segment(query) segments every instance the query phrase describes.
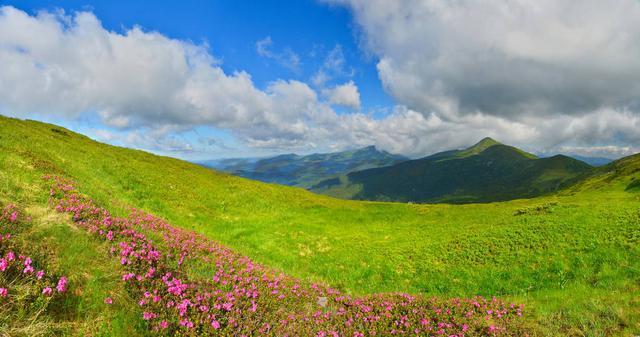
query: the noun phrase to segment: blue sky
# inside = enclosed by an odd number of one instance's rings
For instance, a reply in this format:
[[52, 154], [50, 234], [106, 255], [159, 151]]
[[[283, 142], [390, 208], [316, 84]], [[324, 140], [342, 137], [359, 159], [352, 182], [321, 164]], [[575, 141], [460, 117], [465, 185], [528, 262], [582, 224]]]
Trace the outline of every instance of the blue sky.
[[[343, 73], [333, 75], [327, 84], [337, 84], [342, 81], [353, 80], [357, 85], [361, 96], [362, 108], [377, 116], [384, 115], [394, 101], [384, 92], [377, 75], [375, 58], [362, 52], [358, 45], [358, 38], [348, 9], [319, 3], [311, 0], [247, 1], [155, 1], [151, 10], [148, 1], [113, 1], [92, 2], [82, 1], [23, 1], [3, 3], [3, 5], [11, 5], [33, 14], [43, 10], [54, 12], [61, 9], [68, 13], [79, 11], [92, 11], [99, 19], [107, 30], [123, 32], [135, 26], [139, 26], [148, 31], [157, 31], [171, 38], [207, 44], [212, 54], [222, 61], [221, 66], [226, 72], [247, 71], [257, 86], [263, 88], [276, 79], [293, 79], [309, 82], [320, 69], [329, 53], [336, 48], [341, 49], [345, 62]], [[272, 52], [276, 54], [290, 51], [300, 57], [300, 65], [295, 70], [283, 65], [277, 60], [258, 55], [256, 43], [270, 38]], [[90, 134], [99, 122], [91, 117], [58, 122], [79, 131]], [[235, 142], [224, 130], [213, 130], [201, 127], [197, 132], [180, 135], [192, 142], [203, 133], [213, 133], [229, 142]], [[239, 155], [261, 155], [250, 150]], [[217, 156], [235, 155], [222, 152], [211, 154]], [[336, 108], [337, 112], [342, 113], [344, 109]], [[53, 123], [58, 120], [45, 118]]]
[[[595, 0], [580, 2], [547, 0], [512, 2], [493, 0], [482, 6], [470, 0], [453, 3], [412, 0], [189, 1], [78, 1], [0, 1], [0, 60], [5, 67], [0, 74], [0, 113], [23, 118], [34, 118], [66, 126], [101, 141], [189, 159], [269, 155], [288, 152], [325, 152], [371, 145], [396, 153], [418, 157], [442, 150], [467, 146], [486, 135], [540, 154], [567, 153], [615, 158], [640, 151], [639, 117], [640, 44], [639, 3], [633, 0], [613, 0], [616, 6], [606, 6]], [[618, 39], [620, 28], [634, 38]]]
[[[292, 0], [236, 1], [222, 0], [200, 1], [154, 1], [152, 9], [147, 1], [82, 1], [28, 1], [6, 2], [31, 13], [36, 13], [41, 10], [55, 11], [61, 9], [69, 13], [86, 10], [92, 11], [102, 22], [106, 29], [122, 32], [136, 25], [146, 30], [157, 31], [172, 38], [208, 44], [213, 55], [222, 60], [222, 68], [228, 72], [243, 70], [249, 72], [257, 85], [263, 87], [278, 78], [295, 79], [303, 81], [310, 80], [322, 65], [324, 59], [333, 48], [340, 46], [344, 55], [348, 74], [336, 77], [334, 81], [353, 79], [358, 86], [362, 97], [363, 107], [374, 108], [389, 106], [394, 102], [383, 90], [376, 71], [376, 58], [366, 55], [360, 50], [349, 10], [343, 7], [326, 5], [310, 0]], [[277, 61], [259, 56], [256, 50], [256, 42], [271, 37], [274, 52], [281, 52], [288, 48], [301, 57], [299, 72], [280, 65]]]

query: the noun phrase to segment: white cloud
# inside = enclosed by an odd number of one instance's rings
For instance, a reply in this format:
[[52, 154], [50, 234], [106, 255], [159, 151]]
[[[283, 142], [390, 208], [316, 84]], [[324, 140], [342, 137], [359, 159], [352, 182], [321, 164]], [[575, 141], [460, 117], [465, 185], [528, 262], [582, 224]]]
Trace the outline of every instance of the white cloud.
[[[567, 41], [550, 39], [551, 46], [562, 50], [528, 50], [527, 38], [538, 41], [541, 27], [534, 19], [510, 7], [505, 8], [514, 18], [507, 20], [496, 5], [477, 8], [465, 2], [392, 2], [372, 0], [369, 8], [353, 0], [354, 12], [363, 29], [369, 48], [381, 57], [377, 67], [384, 84], [400, 103], [386, 117], [374, 118], [365, 113], [336, 114], [330, 104], [360, 107], [359, 90], [352, 81], [332, 88], [325, 85], [339, 76], [351, 76], [345, 65], [342, 49], [338, 46], [329, 53], [321, 69], [315, 89], [300, 81], [275, 80], [264, 88], [257, 88], [247, 72], [225, 73], [207, 46], [174, 39], [135, 27], [120, 33], [106, 30], [92, 13], [83, 12], [71, 15], [43, 12], [33, 16], [12, 7], [0, 7], [0, 112], [20, 116], [30, 116], [35, 113], [72, 119], [84, 114], [96, 114], [104, 124], [117, 132], [103, 132], [96, 136], [112, 140], [117, 138], [127, 145], [155, 150], [186, 152], [199, 150], [179, 134], [201, 126], [227, 130], [246, 146], [278, 150], [340, 149], [374, 144], [389, 151], [417, 156], [470, 144], [487, 135], [535, 151], [572, 147], [609, 146], [636, 148], [631, 145], [640, 143], [640, 119], [630, 98], [638, 88], [638, 53], [631, 41], [639, 41], [635, 23], [628, 20], [636, 8], [621, 0], [616, 0], [611, 10], [622, 16], [618, 20], [625, 33], [610, 39], [608, 29], [592, 29], [602, 43], [613, 51], [595, 51], [592, 57], [585, 57], [587, 41], [578, 41], [578, 53], [561, 49]], [[505, 25], [517, 32], [511, 21], [525, 21], [522, 33], [504, 43]], [[502, 32], [490, 44], [481, 32], [468, 32], [474, 29]], [[488, 11], [495, 27], [490, 29], [475, 11]], [[551, 107], [574, 107], [561, 114], [550, 113]], [[553, 5], [543, 1], [533, 7], [540, 12]], [[269, 53], [269, 39], [264, 41], [258, 52]], [[507, 107], [514, 105], [524, 107], [512, 114]], [[611, 61], [610, 67], [599, 64], [601, 58]], [[501, 107], [491, 111], [483, 110], [488, 104]], [[578, 15], [576, 25], [584, 23]], [[538, 66], [529, 67], [525, 59]], [[544, 25], [558, 26], [547, 20]], [[529, 89], [537, 95], [532, 96], [524, 89]], [[555, 79], [550, 69], [557, 69]]]
[[[427, 120], [437, 118], [443, 121], [442, 127], [474, 134], [479, 120], [492, 121], [481, 129], [488, 134], [532, 148], [549, 149], [564, 146], [611, 144], [617, 148], [633, 148], [640, 140], [637, 133], [640, 105], [640, 2], [635, 0], [585, 1], [558, 0], [474, 1], [403, 0], [399, 1], [373, 0], [327, 0], [324, 2], [347, 6], [352, 10], [366, 52], [376, 55], [378, 73], [384, 87], [400, 104], [423, 114]], [[521, 130], [517, 137], [512, 130]]]
[[329, 100], [333, 104], [346, 106], [358, 110], [360, 109], [360, 94], [357, 87], [352, 80], [347, 83], [333, 87], [334, 88], [324, 89], [322, 92]]
[[[339, 142], [343, 148], [353, 142], [349, 132], [342, 132], [344, 139], [334, 139], [333, 130], [339, 129], [342, 118], [305, 83], [297, 81], [275, 80], [263, 90], [255, 87], [249, 74], [245, 72], [226, 74], [204, 46], [169, 38], [156, 32], [146, 32], [136, 27], [121, 33], [107, 31], [93, 14], [84, 12], [69, 16], [58, 13], [42, 12], [34, 17], [12, 7], [1, 7], [0, 12], [0, 80], [0, 110], [13, 115], [28, 116], [37, 113], [74, 119], [83, 114], [96, 113], [107, 127], [130, 131], [126, 137], [116, 137], [125, 145], [168, 151], [191, 151], [191, 146], [174, 135], [201, 126], [208, 126], [229, 130], [246, 145], [255, 147], [296, 149], [329, 148]], [[356, 100], [343, 94], [340, 103], [356, 105]], [[101, 132], [96, 136], [115, 141], [114, 133]], [[356, 86], [348, 83], [347, 90], [352, 97]], [[334, 61], [326, 68], [334, 70], [339, 61]]]
[[256, 51], [260, 56], [272, 58], [273, 56], [272, 50], [271, 52], [270, 48], [273, 43], [271, 38], [272, 37], [268, 36], [256, 42]]
[[337, 78], [346, 77], [352, 77], [354, 73], [353, 69], [347, 69], [346, 60], [341, 45], [337, 44], [327, 54], [321, 66], [311, 79], [311, 83], [317, 87], [321, 88], [326, 86], [327, 83]]
[[591, 146], [587, 147], [581, 146], [562, 146], [556, 149], [557, 152], [582, 156], [589, 157], [600, 157], [611, 158], [615, 159], [620, 157], [627, 156], [640, 152], [640, 147], [622, 146]]
[[151, 130], [169, 127], [181, 129], [204, 125], [231, 130], [248, 143], [261, 143], [268, 139], [306, 139], [307, 129], [314, 126], [315, 119], [334, 112], [321, 103], [314, 91], [302, 82], [277, 80], [262, 91], [255, 87], [249, 74], [242, 72], [226, 74], [204, 46], [169, 38], [156, 32], [146, 32], [136, 26], [121, 34], [106, 30], [92, 13], [82, 12], [69, 16], [59, 13], [41, 12], [35, 17], [12, 7], [1, 7], [0, 12], [0, 77], [0, 110], [14, 115], [26, 115], [37, 113], [72, 118], [88, 112], [96, 112], [107, 126], [125, 129], [137, 129], [143, 127]]
[[346, 4], [352, 8], [356, 19], [363, 31], [367, 47], [380, 57], [377, 66], [382, 83], [399, 102], [419, 111], [435, 111], [447, 115], [482, 113], [515, 118], [523, 114], [578, 114], [604, 107], [625, 107], [638, 104], [640, 93], [640, 4], [637, 0], [587, 1], [557, 0], [426, 1], [418, 0], [389, 1], [383, 0], [337, 0], [330, 2]]
[[300, 72], [301, 61], [299, 56], [288, 47], [281, 52], [276, 52], [271, 49], [273, 42], [270, 36], [268, 36], [256, 42], [256, 52], [261, 56], [270, 59], [275, 60], [279, 64], [284, 67], [296, 73]]

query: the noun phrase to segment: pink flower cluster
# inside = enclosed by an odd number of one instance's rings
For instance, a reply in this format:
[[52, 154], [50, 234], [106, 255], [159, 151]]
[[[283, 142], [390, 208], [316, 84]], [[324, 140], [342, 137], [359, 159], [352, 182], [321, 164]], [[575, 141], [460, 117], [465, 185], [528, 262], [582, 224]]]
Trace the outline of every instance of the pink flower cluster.
[[[53, 290], [49, 285], [55, 281], [55, 277], [47, 276], [44, 270], [40, 270], [36, 271], [36, 267], [32, 258], [25, 255], [16, 253], [11, 239], [13, 234], [20, 231], [23, 224], [30, 219], [21, 216], [17, 206], [10, 204], [5, 207], [0, 214], [0, 297], [7, 297], [11, 294], [8, 285], [23, 284], [28, 283], [35, 287], [42, 289], [41, 294], [48, 296], [53, 295]], [[65, 293], [67, 288], [68, 281], [64, 276], [57, 280], [57, 293]]]
[[52, 182], [51, 202], [58, 211], [71, 213], [78, 225], [111, 245], [110, 254], [120, 262], [123, 272], [122, 280], [141, 308], [142, 319], [148, 322], [150, 329], [160, 334], [258, 336], [360, 336], [419, 335], [452, 336], [490, 335], [522, 335], [522, 306], [503, 302], [495, 298], [440, 299], [404, 294], [381, 294], [362, 297], [353, 297], [328, 287], [304, 282], [260, 265], [197, 233], [173, 227], [163, 220], [138, 210], [133, 210], [127, 218], [112, 217], [110, 213], [76, 190], [72, 181], [59, 177], [45, 177]]

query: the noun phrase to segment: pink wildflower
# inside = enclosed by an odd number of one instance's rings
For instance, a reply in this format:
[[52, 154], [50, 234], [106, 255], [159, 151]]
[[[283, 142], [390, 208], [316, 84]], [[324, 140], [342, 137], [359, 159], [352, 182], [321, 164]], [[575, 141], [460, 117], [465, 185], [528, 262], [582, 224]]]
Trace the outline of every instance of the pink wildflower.
[[16, 222], [18, 215], [19, 214], [15, 211], [10, 215], [9, 220], [12, 223]]
[[110, 305], [114, 302], [113, 301], [111, 297], [107, 297], [104, 299], [104, 303], [108, 305]]
[[63, 277], [60, 278], [56, 287], [57, 291], [61, 293], [63, 293], [66, 291], [67, 283], [67, 278], [63, 276]]
[[8, 294], [8, 290], [5, 288], [0, 288], [0, 297], [6, 297]]
[[42, 292], [42, 294], [46, 295], [47, 296], [53, 295], [52, 294], [53, 291], [51, 287], [45, 287]]
[[190, 321], [188, 319], [184, 319], [180, 321], [180, 325], [185, 327], [189, 329], [192, 328], [193, 328], [194, 324]]

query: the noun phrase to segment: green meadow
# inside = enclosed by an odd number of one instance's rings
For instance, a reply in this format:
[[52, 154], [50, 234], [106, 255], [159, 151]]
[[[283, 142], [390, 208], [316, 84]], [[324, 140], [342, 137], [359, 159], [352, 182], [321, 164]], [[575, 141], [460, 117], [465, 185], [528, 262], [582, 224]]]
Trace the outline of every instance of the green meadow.
[[201, 233], [261, 263], [302, 279], [324, 283], [352, 294], [401, 292], [447, 297], [480, 295], [495, 296], [525, 303], [527, 324], [534, 336], [631, 336], [640, 334], [640, 156], [630, 157], [603, 168], [581, 182], [558, 193], [532, 199], [482, 204], [456, 205], [439, 204], [427, 205], [339, 200], [295, 188], [257, 182], [213, 171], [187, 162], [134, 150], [106, 145], [54, 125], [0, 117], [0, 204], [14, 202], [23, 206], [33, 218], [32, 227], [23, 236], [24, 244], [38, 245], [42, 255], [53, 255], [54, 266], [79, 285], [76, 296], [68, 300], [69, 313], [40, 329], [0, 320], [0, 332], [30, 335], [29, 331], [87, 335], [137, 335], [145, 333], [137, 325], [139, 313], [134, 305], [105, 306], [104, 296], [127, 297], [118, 280], [117, 264], [100, 253], [103, 248], [82, 232], [75, 230], [67, 218], [56, 214], [47, 206], [48, 191], [42, 178], [44, 174], [62, 175], [78, 181], [79, 189], [116, 214], [125, 214], [134, 206], [166, 219], [174, 225]]

